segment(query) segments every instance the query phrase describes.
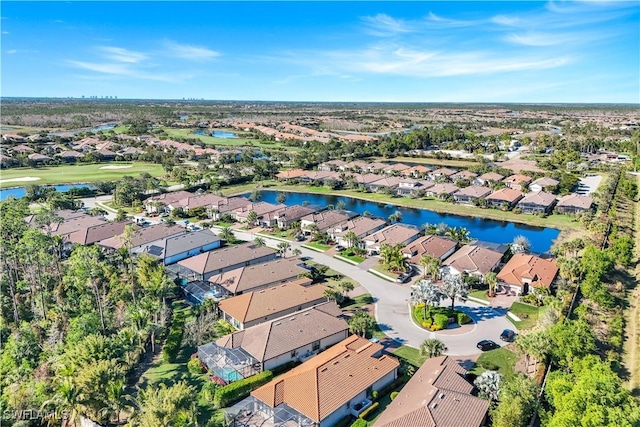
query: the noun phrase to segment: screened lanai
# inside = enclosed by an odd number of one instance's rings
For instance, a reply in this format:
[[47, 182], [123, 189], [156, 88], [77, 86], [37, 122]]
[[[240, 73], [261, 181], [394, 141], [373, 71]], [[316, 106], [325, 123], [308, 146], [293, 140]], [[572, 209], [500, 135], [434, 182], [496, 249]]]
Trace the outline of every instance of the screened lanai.
[[228, 384], [251, 376], [261, 372], [261, 363], [248, 353], [241, 348], [228, 348], [220, 346], [212, 342], [198, 347], [198, 357], [207, 367], [211, 374], [216, 376]]

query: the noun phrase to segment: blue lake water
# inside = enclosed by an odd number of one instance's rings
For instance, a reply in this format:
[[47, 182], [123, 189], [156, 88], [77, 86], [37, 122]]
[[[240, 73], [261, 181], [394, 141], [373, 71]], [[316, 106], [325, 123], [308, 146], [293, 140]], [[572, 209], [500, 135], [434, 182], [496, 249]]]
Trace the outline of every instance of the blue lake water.
[[224, 139], [233, 139], [238, 138], [237, 134], [233, 133], [234, 132], [220, 131], [213, 131], [211, 132], [203, 130], [196, 130], [192, 133], [198, 135], [209, 135], [213, 137]]
[[[11, 196], [18, 198], [24, 197], [26, 195], [26, 191], [25, 187], [14, 187], [0, 190], [0, 201], [4, 200]], [[74, 184], [70, 185], [57, 185], [53, 186], [57, 191], [61, 192], [65, 192], [73, 188], [91, 188], [91, 186], [87, 184]]]
[[[401, 207], [361, 200], [343, 196], [286, 192], [285, 205], [302, 205], [305, 201], [312, 205], [326, 206], [330, 204], [336, 206], [341, 200], [345, 203], [346, 209], [361, 214], [367, 211], [374, 216], [386, 219], [397, 210], [402, 214], [402, 222], [420, 227], [428, 223], [433, 224], [445, 223], [451, 227], [464, 227], [470, 231], [472, 238], [497, 243], [511, 243], [516, 236], [523, 235], [530, 241], [532, 252], [539, 253], [548, 252], [561, 231], [553, 228], [544, 228], [528, 226], [523, 224], [437, 213], [429, 210]], [[261, 192], [261, 201], [275, 204], [278, 192], [266, 190]], [[249, 193], [243, 195], [249, 196]]]

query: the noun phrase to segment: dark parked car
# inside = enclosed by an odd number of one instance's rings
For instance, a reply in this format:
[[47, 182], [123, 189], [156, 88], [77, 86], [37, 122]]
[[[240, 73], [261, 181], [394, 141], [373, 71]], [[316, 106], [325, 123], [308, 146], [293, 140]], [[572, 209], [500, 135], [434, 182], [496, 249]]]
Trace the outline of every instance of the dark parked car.
[[337, 245], [335, 248], [336, 252], [341, 252], [345, 250], [345, 247], [341, 245]]
[[489, 340], [483, 340], [477, 343], [477, 348], [483, 351], [486, 351], [495, 349], [500, 347], [498, 344], [493, 341]]
[[513, 342], [516, 336], [516, 334], [513, 330], [507, 329], [506, 329], [501, 333], [500, 338], [501, 340], [507, 342]]
[[295, 240], [301, 242], [299, 241], [303, 241], [305, 240], [305, 236], [301, 234], [297, 234], [299, 235], [296, 235]]
[[410, 279], [411, 276], [408, 274], [401, 274], [397, 277], [396, 282], [401, 283], [407, 283]]

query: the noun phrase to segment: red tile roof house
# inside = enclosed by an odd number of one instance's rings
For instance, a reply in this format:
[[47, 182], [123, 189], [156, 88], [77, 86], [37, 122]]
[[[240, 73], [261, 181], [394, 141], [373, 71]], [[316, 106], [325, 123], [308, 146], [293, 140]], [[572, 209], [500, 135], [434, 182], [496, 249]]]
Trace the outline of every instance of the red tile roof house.
[[178, 191], [176, 192], [164, 193], [157, 196], [150, 197], [146, 199], [143, 203], [145, 209], [148, 214], [155, 213], [165, 212], [169, 212], [168, 205], [174, 204], [184, 199], [194, 196], [194, 194], [186, 191]]
[[523, 295], [538, 288], [550, 289], [559, 271], [554, 259], [544, 259], [534, 255], [522, 254], [515, 254], [501, 270], [498, 274], [499, 284], [505, 287], [508, 287], [518, 295]]
[[522, 198], [516, 207], [526, 214], [534, 214], [547, 213], [551, 211], [557, 200], [554, 194], [544, 192], [544, 191], [527, 193], [524, 198]]
[[[287, 205], [281, 204], [273, 204], [265, 202], [251, 202], [250, 204], [241, 206], [231, 211], [232, 216], [237, 222], [248, 222], [248, 216], [252, 211], [256, 213], [258, 219], [255, 224], [250, 224], [254, 226], [262, 223], [262, 219], [270, 213], [279, 212], [283, 211]], [[266, 225], [271, 225], [270, 222]]]
[[309, 279], [303, 278], [283, 283], [276, 286], [249, 292], [236, 296], [221, 300], [218, 305], [222, 317], [237, 329], [241, 330], [262, 323], [323, 303], [327, 301], [324, 293], [328, 288], [322, 285], [309, 285]]
[[439, 179], [447, 178], [447, 179], [452, 175], [454, 175], [457, 171], [453, 169], [447, 168], [440, 168], [430, 172], [428, 175], [429, 179], [435, 181]]
[[235, 414], [227, 414], [233, 418], [231, 426], [284, 425], [279, 423], [287, 421], [287, 425], [329, 427], [350, 415], [356, 416], [373, 403], [368, 398], [373, 391], [379, 391], [396, 379], [399, 363], [395, 358], [382, 354], [383, 346], [354, 335], [335, 345], [297, 367], [252, 392], [247, 404]]
[[511, 209], [519, 201], [524, 197], [523, 193], [520, 190], [508, 188], [503, 188], [496, 191], [485, 198], [490, 206], [495, 208], [506, 209]]
[[591, 209], [593, 202], [593, 198], [588, 195], [580, 195], [573, 193], [560, 198], [556, 206], [557, 212], [565, 214], [569, 213], [572, 214], [581, 213]]
[[230, 246], [211, 251], [181, 261], [168, 268], [179, 277], [187, 279], [187, 281], [201, 281], [206, 282], [213, 276], [219, 274], [245, 266], [253, 265], [272, 260], [277, 259], [277, 252], [273, 249], [266, 247], [259, 247], [252, 244], [239, 244], [241, 245]]
[[415, 178], [425, 178], [432, 169], [428, 167], [421, 165], [417, 165], [404, 170], [400, 173], [404, 176], [409, 176]]
[[218, 204], [213, 204], [208, 207], [209, 213], [210, 218], [214, 220], [219, 220], [222, 215], [227, 214], [232, 214], [233, 211], [238, 209], [252, 204], [252, 202], [246, 198], [242, 197], [232, 197], [230, 198], [225, 198], [217, 203]]
[[497, 182], [501, 182], [504, 178], [505, 177], [500, 174], [495, 172], [490, 172], [483, 174], [473, 180], [473, 184], [476, 185], [489, 185]]
[[67, 150], [55, 155], [58, 157], [62, 160], [68, 162], [74, 162], [84, 157], [84, 154], [77, 151], [71, 150]]
[[441, 356], [425, 360], [423, 364], [375, 422], [373, 427], [480, 427], [485, 425], [489, 402], [473, 395], [474, 386], [465, 379], [467, 371], [447, 356]]
[[383, 191], [387, 189], [394, 190], [398, 187], [402, 178], [392, 176], [388, 177], [385, 177], [378, 180], [365, 185], [368, 191], [375, 192]]
[[519, 174], [515, 174], [508, 177], [503, 180], [506, 187], [518, 190], [522, 190], [522, 188], [527, 186], [532, 180], [532, 178], [528, 176]]
[[[310, 308], [226, 335], [213, 342], [198, 347], [198, 357], [208, 368], [211, 374], [218, 376], [229, 383], [264, 371], [273, 369], [293, 361], [304, 361], [343, 340], [349, 336], [349, 327], [346, 321], [341, 318], [341, 311], [334, 301], [320, 304]], [[229, 375], [230, 370], [236, 374]]]
[[366, 167], [362, 169], [370, 173], [381, 173], [385, 168], [389, 166], [388, 164], [377, 162], [373, 162], [375, 163], [370, 163], [366, 165]]
[[383, 169], [383, 172], [387, 174], [397, 174], [402, 175], [402, 173], [406, 170], [412, 168], [408, 165], [400, 163], [397, 163], [389, 165]]
[[420, 237], [420, 231], [415, 227], [403, 224], [393, 224], [363, 238], [367, 252], [371, 255], [380, 252], [380, 247], [385, 243], [392, 246], [399, 245], [405, 245], [414, 241]]
[[451, 255], [456, 251], [457, 243], [449, 239], [433, 235], [426, 235], [405, 246], [402, 251], [405, 257], [407, 257], [412, 264], [419, 266], [421, 258], [426, 255], [439, 259], [442, 261]]
[[475, 202], [486, 197], [493, 192], [490, 188], [481, 186], [473, 186], [473, 185], [461, 189], [452, 195], [454, 199], [457, 203], [463, 204], [467, 204], [471, 205]]
[[445, 275], [458, 275], [465, 273], [482, 277], [497, 268], [504, 254], [497, 251], [473, 244], [469, 244], [464, 246], [450, 256], [444, 261], [442, 270]]
[[429, 197], [435, 197], [439, 199], [446, 199], [449, 197], [453, 196], [456, 192], [460, 190], [458, 187], [453, 184], [449, 183], [439, 183], [441, 184], [436, 184], [430, 188], [425, 191], [425, 195]]
[[327, 231], [331, 239], [335, 240], [338, 244], [346, 247], [350, 247], [351, 243], [344, 240], [344, 235], [350, 232], [355, 233], [358, 238], [362, 239], [366, 236], [384, 228], [388, 224], [385, 220], [377, 218], [372, 218], [361, 216], [355, 218], [336, 225]]
[[291, 169], [293, 170], [283, 171], [276, 174], [276, 179], [280, 181], [298, 180], [303, 177], [310, 173], [308, 171], [301, 169]]
[[555, 190], [559, 184], [558, 180], [548, 177], [542, 177], [532, 182], [529, 186], [529, 190], [533, 192], [537, 192], [547, 190], [551, 191], [555, 191]]
[[334, 226], [357, 216], [358, 215], [350, 211], [334, 210], [326, 210], [320, 212], [311, 214], [306, 216], [301, 219], [301, 227], [306, 234], [311, 234], [313, 233], [307, 229], [313, 224], [315, 224], [321, 232], [325, 232]]
[[[212, 276], [208, 281], [213, 289], [214, 296], [221, 298], [240, 295], [244, 293], [278, 285], [290, 281], [300, 279], [302, 274], [306, 273], [309, 271], [301, 266], [302, 262], [296, 258], [283, 259], [283, 257], [263, 263], [241, 267]], [[307, 285], [311, 283], [311, 279], [308, 279]]]

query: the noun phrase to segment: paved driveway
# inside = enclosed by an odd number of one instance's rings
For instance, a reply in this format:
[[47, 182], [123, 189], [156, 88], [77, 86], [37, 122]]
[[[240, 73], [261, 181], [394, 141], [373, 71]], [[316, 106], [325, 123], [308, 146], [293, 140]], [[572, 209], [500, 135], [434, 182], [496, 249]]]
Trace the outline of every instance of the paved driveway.
[[[298, 247], [304, 256], [310, 257], [315, 261], [325, 265], [358, 282], [367, 289], [374, 299], [376, 318], [381, 329], [386, 335], [402, 344], [418, 348], [425, 339], [432, 338], [437, 338], [444, 342], [447, 347], [446, 354], [454, 356], [471, 355], [481, 353], [476, 347], [477, 342], [484, 339], [490, 339], [500, 344], [499, 336], [504, 329], [515, 329], [512, 323], [505, 318], [506, 311], [502, 309], [489, 307], [471, 302], [456, 302], [456, 308], [465, 312], [475, 321], [475, 325], [466, 325], [457, 330], [451, 330], [435, 333], [423, 330], [412, 322], [409, 310], [410, 288], [383, 280], [371, 274], [356, 266], [343, 262], [325, 254], [302, 248], [299, 242], [291, 242], [292, 248]], [[238, 238], [251, 241], [254, 237], [253, 233], [235, 230], [235, 234]], [[268, 238], [264, 238], [267, 245], [273, 247], [277, 246], [279, 240]], [[450, 300], [446, 299], [442, 305], [450, 305]]]

